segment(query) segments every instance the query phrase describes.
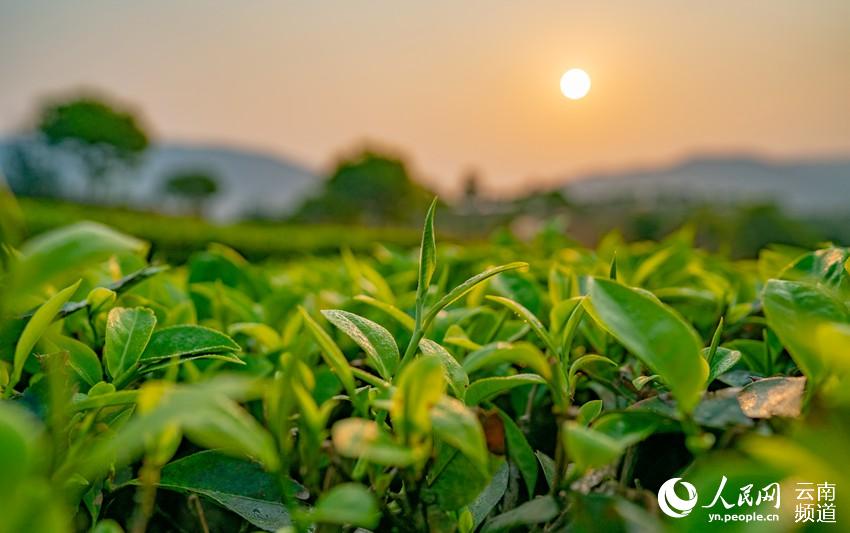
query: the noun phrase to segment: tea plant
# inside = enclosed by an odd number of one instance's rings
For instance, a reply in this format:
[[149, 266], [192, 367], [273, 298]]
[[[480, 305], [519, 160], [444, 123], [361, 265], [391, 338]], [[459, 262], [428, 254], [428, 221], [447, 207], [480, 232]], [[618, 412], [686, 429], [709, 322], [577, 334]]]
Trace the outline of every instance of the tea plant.
[[373, 255], [308, 258], [284, 263], [250, 264], [232, 249], [212, 244], [177, 268], [149, 264], [147, 243], [98, 224], [82, 222], [40, 235], [16, 246], [12, 208], [4, 211], [0, 345], [0, 531], [295, 531], [362, 528], [377, 531], [634, 531], [708, 527], [702, 509], [679, 521], [659, 517], [654, 492], [669, 477], [687, 477], [702, 494], [712, 493], [721, 474], [735, 487], [763, 479], [779, 481], [815, 476], [849, 487], [850, 467], [832, 460], [850, 445], [850, 400], [845, 376], [850, 368], [850, 251], [835, 246], [813, 251], [776, 247], [765, 250], [757, 261], [734, 262], [694, 249], [687, 229], [659, 243], [624, 243], [613, 233], [592, 252], [549, 232], [532, 245], [505, 241], [482, 247], [436, 249], [433, 205], [426, 218], [418, 256], [378, 245]]

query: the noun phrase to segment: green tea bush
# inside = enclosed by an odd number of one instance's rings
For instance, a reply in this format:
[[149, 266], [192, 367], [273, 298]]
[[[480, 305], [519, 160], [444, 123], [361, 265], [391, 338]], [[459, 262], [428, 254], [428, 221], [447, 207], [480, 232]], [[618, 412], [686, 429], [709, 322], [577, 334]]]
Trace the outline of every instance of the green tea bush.
[[[850, 445], [850, 327], [848, 249], [834, 247], [811, 251], [776, 247], [764, 250], [757, 261], [732, 261], [695, 249], [688, 231], [659, 242], [624, 243], [613, 234], [591, 251], [549, 235], [532, 245], [507, 242], [485, 248], [437, 247], [431, 206], [416, 256], [376, 246], [374, 253], [252, 264], [228, 247], [212, 244], [176, 267], [147, 264], [148, 243], [97, 223], [74, 223], [18, 244], [4, 219], [0, 349], [0, 531], [317, 531], [361, 528], [376, 531], [643, 531], [711, 528], [701, 507], [682, 520], [660, 514], [654, 494], [668, 478], [685, 477], [701, 495], [711, 495], [723, 474], [733, 491], [747, 483], [813, 478], [838, 484], [838, 507], [845, 503], [850, 467], [838, 459]], [[723, 529], [749, 528], [751, 524], [729, 523]]]

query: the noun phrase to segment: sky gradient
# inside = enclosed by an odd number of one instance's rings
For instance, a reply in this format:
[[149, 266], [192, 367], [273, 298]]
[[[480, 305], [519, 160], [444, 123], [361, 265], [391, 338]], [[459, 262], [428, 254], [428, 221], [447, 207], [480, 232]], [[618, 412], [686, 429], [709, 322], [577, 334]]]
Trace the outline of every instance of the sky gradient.
[[[477, 169], [487, 190], [503, 193], [526, 191], [586, 172], [667, 163], [692, 153], [747, 152], [776, 158], [850, 155], [850, 1], [836, 0], [578, 2], [558, 1], [301, 2], [200, 0], [185, 2], [150, 0], [139, 2], [40, 0], [0, 0], [0, 136], [25, 128], [40, 99], [80, 88], [94, 88], [139, 108], [156, 139], [229, 144], [273, 152], [323, 172], [338, 156], [368, 141], [390, 147], [408, 156], [419, 176], [445, 193], [454, 191], [466, 170]], [[584, 68], [594, 81], [591, 93], [583, 100], [569, 101], [559, 91], [559, 76], [570, 67]]]

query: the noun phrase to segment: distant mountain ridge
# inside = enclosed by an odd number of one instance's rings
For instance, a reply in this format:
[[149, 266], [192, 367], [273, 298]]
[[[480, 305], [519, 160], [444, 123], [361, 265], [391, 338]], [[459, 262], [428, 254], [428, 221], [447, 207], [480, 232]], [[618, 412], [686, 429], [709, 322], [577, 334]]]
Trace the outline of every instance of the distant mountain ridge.
[[[117, 175], [113, 181], [115, 190], [110, 196], [110, 202], [129, 204], [134, 207], [179, 210], [179, 206], [162, 194], [164, 182], [177, 172], [190, 171], [206, 172], [217, 180], [219, 188], [218, 193], [210, 199], [205, 214], [216, 220], [234, 220], [258, 216], [279, 218], [293, 212], [305, 198], [320, 189], [321, 181], [317, 175], [305, 167], [277, 156], [238, 148], [197, 144], [160, 143], [150, 146], [128, 180]], [[81, 169], [74, 158], [60, 153], [56, 158], [62, 195], [72, 198], [82, 198], [87, 194], [86, 183]], [[0, 144], [0, 167], [2, 167], [14, 142], [34, 142], [18, 139]]]
[[[675, 201], [709, 204], [715, 202], [727, 204], [750, 203], [774, 203], [793, 214], [806, 215], [850, 212], [850, 155], [806, 160], [770, 160], [748, 155], [695, 156], [674, 164], [620, 172], [588, 174], [571, 180], [556, 189], [577, 204], [600, 204], [623, 200], [653, 206]], [[210, 200], [206, 214], [215, 220], [226, 221], [257, 217], [282, 218], [292, 213], [305, 199], [321, 190], [322, 178], [306, 167], [278, 156], [240, 148], [200, 144], [158, 143], [148, 148], [130, 180], [115, 179], [115, 191], [109, 195], [111, 202], [138, 207], [179, 211], [179, 204], [163, 195], [162, 187], [169, 176], [182, 171], [201, 171], [211, 173], [219, 182], [219, 193]], [[61, 194], [71, 198], [85, 198], [88, 193], [82, 171], [74, 158], [59, 155], [56, 160], [60, 170]], [[11, 145], [17, 142], [34, 142], [23, 139], [9, 139], [0, 143], [0, 169], [6, 163]]]
[[620, 200], [630, 200], [649, 205], [678, 200], [700, 203], [719, 202], [729, 204], [752, 203], [773, 203], [795, 214], [810, 215], [823, 213], [850, 212], [850, 156], [818, 159], [779, 161], [746, 156], [699, 156], [669, 166], [616, 173], [590, 175], [573, 180], [559, 188], [570, 200], [582, 204], [597, 204]]

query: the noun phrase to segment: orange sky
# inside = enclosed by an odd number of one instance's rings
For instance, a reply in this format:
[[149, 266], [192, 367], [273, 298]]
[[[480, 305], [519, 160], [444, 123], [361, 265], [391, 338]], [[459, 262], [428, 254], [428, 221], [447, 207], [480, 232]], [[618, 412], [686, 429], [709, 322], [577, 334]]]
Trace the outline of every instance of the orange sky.
[[[272, 151], [318, 169], [326, 169], [337, 155], [367, 138], [405, 152], [424, 179], [444, 191], [453, 191], [466, 168], [478, 168], [489, 191], [516, 192], [588, 171], [668, 162], [693, 152], [744, 151], [780, 157], [850, 154], [850, 4], [847, 0], [791, 1], [665, 1], [581, 2], [557, 1], [301, 2], [208, 0], [188, 2], [149, 0], [142, 2], [39, 0], [27, 2], [0, 0], [0, 134], [15, 131], [31, 116], [37, 98], [81, 86], [97, 88], [140, 107], [158, 139], [226, 143]], [[594, 82], [589, 96], [579, 101], [566, 100], [557, 89], [560, 75], [571, 66], [586, 69]]]

